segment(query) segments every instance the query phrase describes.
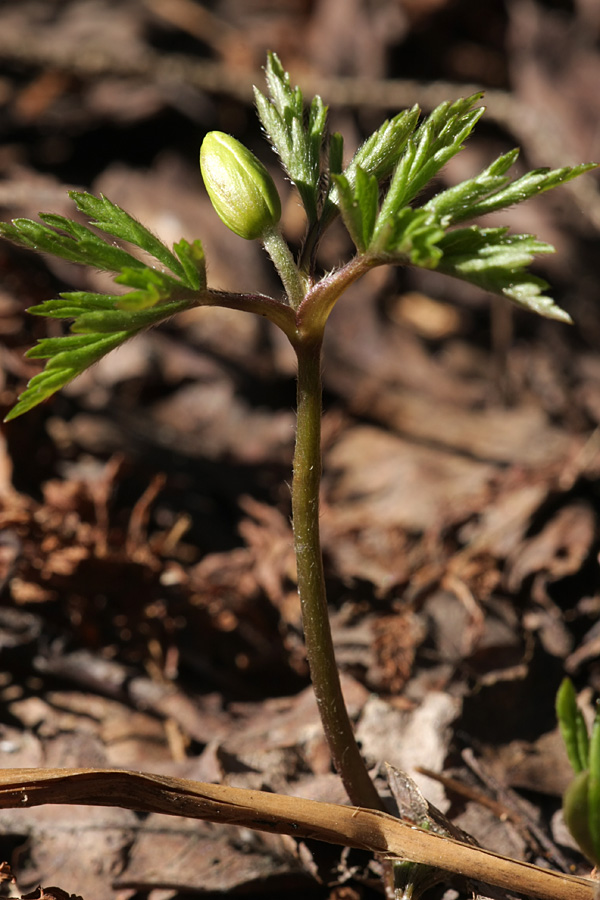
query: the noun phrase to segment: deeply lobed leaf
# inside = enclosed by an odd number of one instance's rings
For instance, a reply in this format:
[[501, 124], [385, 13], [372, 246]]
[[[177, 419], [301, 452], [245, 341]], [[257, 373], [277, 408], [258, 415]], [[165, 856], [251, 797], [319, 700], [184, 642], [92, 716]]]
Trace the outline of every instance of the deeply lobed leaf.
[[571, 322], [569, 315], [554, 303], [552, 299], [543, 293], [548, 286], [544, 280], [533, 275], [527, 269], [535, 255], [553, 253], [554, 247], [526, 234], [510, 234], [507, 228], [483, 228], [472, 226], [446, 233], [437, 245], [443, 254], [437, 266], [438, 271], [469, 282], [485, 290], [503, 295], [521, 306], [546, 317], [565, 322]]
[[[397, 163], [407, 143], [417, 124], [420, 109], [415, 105], [411, 110], [405, 110], [390, 120], [386, 120], [359, 148], [343, 173], [346, 180], [350, 187], [354, 187], [359, 169], [376, 179], [378, 184], [390, 175]], [[334, 178], [334, 184], [329, 196], [322, 218], [324, 224], [329, 222], [337, 208], [341, 209], [340, 187]], [[337, 170], [330, 166], [330, 171], [333, 175]], [[341, 157], [341, 146], [338, 155]]]
[[190, 300], [181, 300], [137, 312], [132, 312], [115, 308], [115, 304], [121, 297], [81, 292], [61, 294], [61, 299], [52, 300], [28, 310], [37, 315], [43, 315], [54, 318], [74, 318], [70, 335], [40, 340], [27, 354], [28, 358], [48, 359], [45, 369], [32, 378], [16, 404], [6, 416], [6, 421], [13, 419], [31, 409], [60, 389], [104, 356], [144, 329], [161, 321], [189, 307]]
[[128, 213], [102, 195], [98, 197], [86, 192], [69, 191], [69, 195], [74, 201], [78, 209], [89, 218], [91, 224], [100, 230], [128, 242], [142, 249], [169, 269], [184, 282], [186, 278], [186, 273], [180, 261], [155, 235]]
[[[75, 221], [56, 214], [40, 214], [41, 222], [19, 217], [10, 223], [0, 223], [0, 235], [25, 248], [49, 253], [72, 262], [91, 266], [112, 273], [153, 271], [147, 264], [124, 249], [108, 242], [89, 228]], [[96, 219], [91, 223], [103, 231], [133, 244], [170, 269], [176, 277], [164, 272], [160, 273], [162, 280], [174, 287], [184, 287], [195, 290], [205, 286], [205, 263], [201, 245], [197, 240], [192, 246], [184, 239], [175, 246], [177, 257], [154, 235], [127, 213], [104, 197], [97, 198], [87, 193], [69, 191], [79, 210]]]
[[518, 148], [500, 157], [487, 169], [475, 177], [436, 195], [424, 206], [437, 215], [444, 227], [478, 217], [485, 214], [509, 207], [565, 183], [597, 166], [593, 163], [557, 169], [541, 168], [531, 171], [509, 183], [509, 179], [503, 175], [518, 157]]
[[499, 191], [509, 180], [505, 173], [517, 159], [520, 150], [515, 148], [497, 159], [486, 169], [473, 178], [436, 194], [424, 207], [437, 217], [441, 225], [445, 227], [470, 217], [468, 212], [480, 198], [488, 196], [495, 191]]
[[117, 272], [127, 266], [143, 268], [144, 264], [126, 251], [112, 244], [108, 244], [86, 227], [59, 216], [45, 216], [53, 225], [19, 218], [10, 223], [0, 223], [0, 235], [25, 248], [48, 253], [73, 262], [92, 266], [104, 271]]
[[46, 368], [30, 380], [26, 389], [21, 395], [18, 402], [5, 417], [6, 422], [30, 410], [56, 392], [103, 356], [120, 345], [129, 336], [127, 332], [108, 335], [99, 334], [87, 335], [77, 335], [41, 340], [27, 355], [32, 358], [49, 358]]
[[30, 309], [33, 314], [62, 319], [73, 319], [70, 335], [42, 340], [28, 352], [29, 358], [48, 359], [45, 370], [33, 377], [6, 419], [12, 419], [29, 410], [58, 390], [106, 354], [143, 329], [162, 321], [193, 304], [206, 286], [204, 254], [199, 240], [191, 244], [184, 240], [175, 245], [173, 253], [155, 236], [126, 212], [104, 197], [97, 198], [88, 193], [70, 192], [78, 209], [93, 218], [93, 223], [104, 232], [132, 243], [168, 268], [170, 273], [151, 267], [125, 250], [109, 242], [86, 226], [56, 214], [41, 214], [41, 223], [21, 218], [0, 225], [0, 234], [25, 247], [45, 251], [74, 262], [86, 264], [114, 273], [114, 282], [134, 289], [121, 294], [101, 294], [89, 292], [69, 292]]
[[321, 154], [326, 128], [327, 108], [318, 95], [312, 100], [306, 122], [303, 97], [299, 88], [291, 89], [289, 74], [285, 72], [276, 54], [269, 52], [266, 75], [270, 98], [263, 95], [258, 89], [254, 89], [256, 106], [260, 120], [273, 146], [280, 158], [285, 171], [300, 193], [310, 225], [316, 221], [320, 196]]
[[356, 173], [359, 167], [380, 181], [386, 178], [392, 171], [399, 159], [405, 147], [410, 136], [415, 130], [420, 112], [419, 107], [415, 105], [412, 109], [402, 111], [390, 120], [386, 120], [359, 148], [345, 171], [346, 176], [352, 184]]
[[[591, 164], [555, 169], [537, 169], [511, 182], [507, 172], [518, 157], [517, 148], [502, 155], [475, 177], [438, 193], [421, 207], [409, 205], [452, 156], [458, 153], [484, 110], [474, 106], [483, 95], [475, 95], [438, 106], [406, 140], [396, 164], [375, 222], [370, 241], [363, 250], [386, 263], [411, 264], [432, 268], [475, 284], [486, 290], [498, 293], [539, 314], [566, 322], [571, 320], [544, 292], [548, 284], [526, 271], [535, 255], [553, 252], [552, 247], [528, 235], [509, 235], [506, 229], [486, 229], [476, 228], [447, 231], [450, 227], [481, 215], [508, 207], [566, 182], [596, 166]], [[362, 217], [360, 209], [349, 209], [350, 191], [346, 185], [344, 198], [338, 200], [351, 235], [356, 243]], [[345, 183], [335, 179], [338, 194], [343, 184], [353, 183], [347, 178]], [[354, 207], [361, 205], [356, 191], [353, 196]], [[406, 119], [406, 125], [412, 125], [412, 119]], [[367, 204], [370, 213], [370, 197]]]
[[473, 105], [482, 98], [482, 94], [475, 94], [467, 98], [458, 100], [453, 103], [443, 103], [430, 114], [408, 140], [406, 149], [397, 164], [379, 214], [375, 230], [376, 237], [384, 227], [387, 219], [409, 204], [414, 198], [451, 158], [462, 149], [463, 143], [484, 111], [482, 107], [472, 109]]

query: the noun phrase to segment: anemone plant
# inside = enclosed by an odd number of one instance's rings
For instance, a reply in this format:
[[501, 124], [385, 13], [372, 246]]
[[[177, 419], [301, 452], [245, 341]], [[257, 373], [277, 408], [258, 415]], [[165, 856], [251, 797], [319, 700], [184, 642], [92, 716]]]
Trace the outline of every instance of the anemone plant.
[[[297, 424], [292, 487], [292, 507], [298, 586], [310, 673], [332, 759], [353, 805], [381, 809], [382, 803], [361, 756], [342, 695], [329, 624], [319, 532], [319, 513], [322, 344], [330, 312], [347, 288], [376, 266], [412, 266], [436, 270], [497, 294], [540, 315], [568, 323], [569, 317], [546, 293], [547, 284], [528, 270], [534, 256], [553, 252], [553, 247], [528, 234], [512, 234], [507, 227], [483, 227], [472, 222], [479, 216], [507, 208], [577, 177], [596, 165], [534, 170], [512, 180], [508, 173], [519, 155], [516, 149], [500, 156], [474, 177], [446, 190], [433, 191], [431, 184], [445, 164], [460, 151], [483, 113], [480, 94], [442, 103], [424, 119], [416, 106], [385, 121], [345, 164], [342, 135], [327, 133], [327, 108], [317, 95], [306, 108], [301, 90], [293, 87], [276, 54], [269, 54], [266, 70], [268, 93], [255, 92], [258, 115], [265, 132], [306, 212], [306, 231], [301, 251], [295, 257], [280, 231], [281, 202], [268, 169], [235, 138], [215, 131], [204, 136], [200, 157], [202, 175], [213, 206], [224, 223], [242, 238], [261, 242], [282, 279], [283, 296], [217, 291], [208, 286], [201, 242], [181, 240], [171, 249], [108, 198], [71, 190], [70, 196], [92, 228], [55, 214], [40, 214], [40, 222], [21, 218], [0, 226], [0, 234], [17, 244], [114, 274], [115, 293], [67, 292], [28, 310], [35, 315], [72, 320], [68, 335], [43, 339], [27, 353], [30, 358], [47, 360], [44, 370], [33, 377], [6, 419], [13, 419], [43, 401], [109, 352], [144, 329], [193, 307], [218, 306], [250, 312], [267, 318], [287, 336], [297, 356]], [[327, 274], [317, 271], [317, 247], [327, 228], [340, 216], [356, 248], [351, 258]], [[146, 262], [121, 246], [129, 244], [144, 251]]]

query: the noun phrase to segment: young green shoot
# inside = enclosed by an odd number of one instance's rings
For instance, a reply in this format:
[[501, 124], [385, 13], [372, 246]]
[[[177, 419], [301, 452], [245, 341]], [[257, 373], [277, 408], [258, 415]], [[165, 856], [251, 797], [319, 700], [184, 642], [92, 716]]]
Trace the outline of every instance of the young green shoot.
[[584, 854], [596, 866], [600, 865], [600, 704], [596, 703], [596, 711], [590, 734], [582, 713], [578, 706], [574, 688], [570, 679], [565, 678], [560, 686], [556, 700], [557, 718], [569, 760], [576, 776], [565, 792], [563, 799], [563, 811], [566, 824]]
[[[423, 191], [462, 147], [484, 111], [480, 94], [442, 104], [421, 121], [418, 107], [399, 113], [374, 132], [344, 166], [343, 138], [327, 133], [327, 108], [318, 96], [306, 107], [301, 90], [293, 87], [276, 54], [269, 54], [266, 70], [268, 93], [255, 92], [259, 119], [289, 181], [295, 186], [306, 215], [305, 241], [296, 260], [280, 230], [281, 203], [268, 169], [234, 138], [214, 131], [205, 136], [201, 152], [201, 170], [212, 204], [224, 223], [243, 238], [261, 242], [283, 282], [283, 296], [272, 297], [252, 292], [219, 292], [208, 287], [201, 242], [180, 241], [170, 250], [147, 229], [108, 199], [71, 191], [77, 209], [88, 218], [91, 228], [57, 215], [40, 215], [41, 221], [18, 219], [0, 226], [0, 235], [22, 246], [114, 273], [115, 293], [66, 292], [31, 309], [32, 314], [72, 320], [68, 335], [41, 340], [27, 355], [47, 360], [45, 369], [33, 377], [6, 419], [13, 419], [42, 402], [107, 353], [141, 331], [185, 309], [209, 305], [249, 311], [268, 318], [286, 334], [298, 357], [297, 430], [293, 468], [292, 505], [298, 586], [310, 672], [331, 755], [353, 805], [383, 808], [356, 742], [342, 694], [329, 623], [319, 532], [319, 489], [321, 473], [321, 364], [323, 337], [329, 314], [345, 290], [371, 268], [383, 265], [423, 267], [467, 281], [541, 315], [563, 322], [571, 321], [546, 292], [547, 284], [528, 270], [535, 256], [554, 252], [552, 247], [528, 234], [512, 234], [507, 227], [481, 227], [471, 221], [484, 213], [505, 209], [589, 171], [595, 164], [536, 170], [512, 181], [508, 173], [519, 151], [506, 152], [475, 177], [420, 201]], [[325, 231], [338, 216], [343, 220], [357, 252], [326, 276], [316, 270], [316, 250]], [[144, 252], [147, 263], [112, 242], [113, 237]]]

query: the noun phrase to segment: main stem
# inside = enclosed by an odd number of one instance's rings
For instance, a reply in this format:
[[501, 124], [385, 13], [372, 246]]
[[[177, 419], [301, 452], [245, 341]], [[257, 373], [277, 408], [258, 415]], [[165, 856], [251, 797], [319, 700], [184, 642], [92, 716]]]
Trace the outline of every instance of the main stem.
[[335, 767], [341, 777], [350, 800], [355, 805], [380, 810], [384, 808], [359, 751], [344, 701], [335, 657], [328, 615], [319, 529], [319, 496], [321, 476], [321, 415], [322, 393], [321, 367], [322, 333], [318, 337], [300, 338], [295, 345], [298, 363], [297, 402], [297, 432], [293, 472], [292, 505], [298, 584], [308, 662], [321, 719]]

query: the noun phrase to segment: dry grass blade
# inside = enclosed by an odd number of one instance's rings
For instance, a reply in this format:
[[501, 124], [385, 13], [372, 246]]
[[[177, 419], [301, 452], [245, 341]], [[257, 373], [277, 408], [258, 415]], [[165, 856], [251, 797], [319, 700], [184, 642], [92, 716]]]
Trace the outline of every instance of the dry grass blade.
[[0, 808], [19, 808], [50, 804], [80, 804], [118, 807], [201, 819], [365, 849], [386, 856], [406, 858], [468, 877], [492, 885], [544, 900], [598, 900], [597, 885], [591, 881], [546, 870], [418, 829], [379, 811], [349, 807], [256, 791], [245, 790], [169, 777], [116, 770], [90, 769], [0, 769]]

